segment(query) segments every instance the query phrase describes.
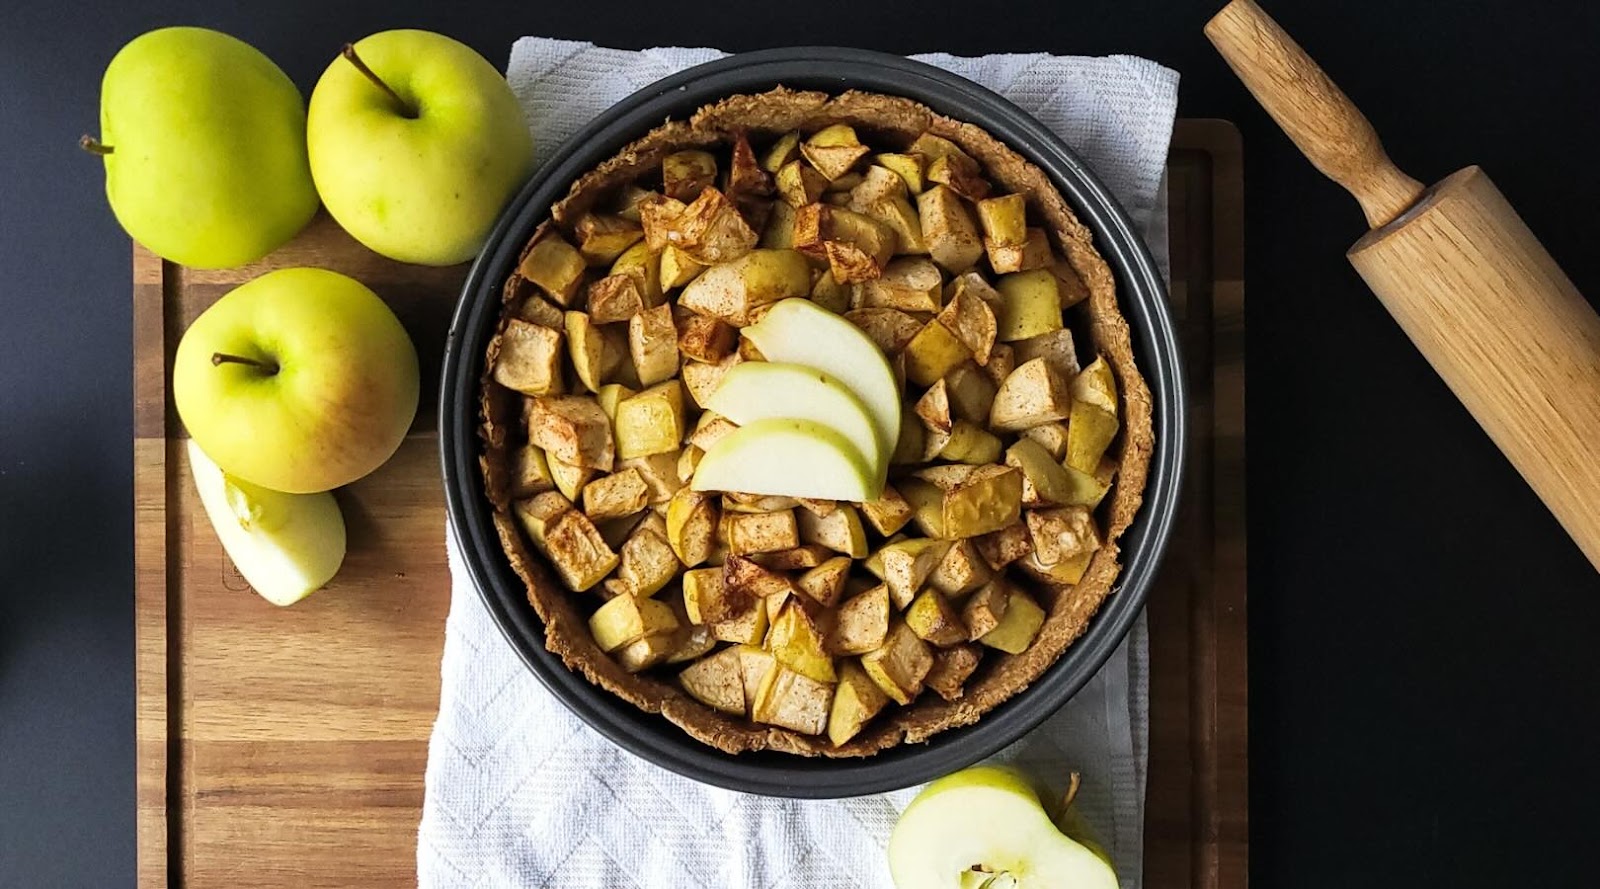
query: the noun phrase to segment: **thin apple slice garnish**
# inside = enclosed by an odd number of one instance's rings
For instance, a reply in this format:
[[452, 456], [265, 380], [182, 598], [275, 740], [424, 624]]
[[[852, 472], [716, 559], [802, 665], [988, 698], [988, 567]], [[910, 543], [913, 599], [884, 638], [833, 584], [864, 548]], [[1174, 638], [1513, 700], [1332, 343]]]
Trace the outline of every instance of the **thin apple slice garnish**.
[[192, 472], [203, 505], [227, 554], [250, 585], [266, 600], [281, 606], [293, 604], [327, 583], [339, 569], [346, 552], [346, 529], [337, 503], [331, 493], [291, 494], [268, 490], [224, 473], [201, 449], [192, 438], [187, 446]]
[[707, 405], [709, 409], [742, 426], [764, 419], [786, 418], [813, 421], [840, 433], [859, 451], [878, 475], [883, 475], [887, 466], [886, 453], [879, 444], [872, 418], [860, 400], [846, 385], [823, 371], [793, 363], [763, 361], [738, 364], [726, 374]]
[[718, 491], [858, 502], [875, 500], [882, 490], [877, 473], [850, 441], [838, 432], [811, 420], [760, 419], [722, 437], [707, 451], [696, 470], [691, 487], [698, 491]]
[[848, 320], [806, 299], [791, 298], [776, 302], [759, 323], [744, 328], [742, 333], [768, 361], [798, 364], [826, 372], [854, 392], [872, 417], [880, 445], [885, 453], [891, 452], [899, 438], [902, 405], [893, 372], [885, 355], [869, 337]]

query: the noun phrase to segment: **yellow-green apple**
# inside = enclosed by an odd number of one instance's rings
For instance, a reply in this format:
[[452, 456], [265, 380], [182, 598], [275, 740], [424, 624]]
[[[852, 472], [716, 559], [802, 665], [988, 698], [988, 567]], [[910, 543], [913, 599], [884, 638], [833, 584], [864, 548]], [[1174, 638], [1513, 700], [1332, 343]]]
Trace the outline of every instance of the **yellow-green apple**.
[[756, 494], [863, 502], [879, 499], [882, 493], [876, 470], [867, 464], [855, 447], [837, 431], [810, 420], [788, 419], [764, 419], [742, 426], [718, 439], [702, 458], [691, 481], [694, 491], [729, 491]]
[[348, 47], [324, 72], [310, 97], [307, 133], [311, 168], [321, 199], [341, 226], [369, 249], [396, 260], [429, 265], [449, 265], [471, 259], [482, 246], [503, 205], [532, 173], [533, 145], [525, 118], [507, 82], [491, 64], [469, 47], [443, 35], [419, 30], [392, 30], [371, 35]]
[[888, 854], [891, 873], [898, 889], [1117, 889], [1117, 878], [1109, 863], [1093, 850], [1062, 833], [1047, 814], [1032, 786], [1012, 768], [978, 765], [930, 783], [903, 811], [889, 839]]
[[827, 373], [798, 364], [770, 361], [748, 361], [735, 366], [725, 375], [707, 403], [707, 408], [742, 426], [762, 419], [787, 418], [810, 420], [832, 429], [845, 437], [875, 474], [881, 475], [887, 467], [886, 453], [877, 440], [872, 418], [852, 391]]
[[179, 343], [172, 370], [175, 407], [193, 438], [228, 474], [275, 491], [310, 494], [350, 483], [376, 469], [397, 450], [415, 414], [419, 392], [418, 361], [414, 346], [397, 317], [373, 291], [349, 277], [321, 268], [290, 268], [267, 273], [229, 292], [196, 318]]
[[290, 239], [313, 217], [319, 204], [307, 158], [305, 103], [292, 81], [266, 55], [232, 36], [201, 28], [175, 27], [151, 31], [132, 40], [115, 55], [102, 78], [99, 139], [83, 136], [82, 147], [103, 157], [108, 201], [121, 226], [138, 242], [167, 260], [199, 268], [233, 267], [258, 259]]
[[861, 401], [872, 417], [880, 446], [886, 454], [892, 452], [898, 439], [901, 419], [901, 400], [892, 370], [884, 354], [869, 337], [852, 323], [807, 299], [791, 298], [776, 302], [759, 322], [743, 329], [742, 335], [753, 343], [768, 361], [793, 363], [823, 371], [848, 387]]
[[268, 490], [223, 472], [205, 453], [193, 438], [187, 447], [192, 473], [204, 508], [224, 548], [242, 575], [261, 596], [280, 607], [295, 603], [327, 583], [338, 571], [346, 552], [346, 529], [340, 511], [332, 493], [290, 494]]

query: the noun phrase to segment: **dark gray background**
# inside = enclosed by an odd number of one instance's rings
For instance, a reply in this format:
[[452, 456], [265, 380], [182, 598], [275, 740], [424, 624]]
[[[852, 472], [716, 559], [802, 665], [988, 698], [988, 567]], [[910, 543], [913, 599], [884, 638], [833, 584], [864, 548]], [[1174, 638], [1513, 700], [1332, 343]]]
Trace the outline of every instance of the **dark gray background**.
[[[134, 880], [129, 245], [104, 204], [100, 166], [73, 148], [78, 134], [96, 130], [99, 74], [121, 43], [154, 26], [195, 23], [228, 31], [264, 50], [307, 90], [341, 43], [387, 27], [424, 27], [457, 36], [503, 66], [513, 37], [530, 32], [631, 48], [682, 43], [740, 50], [787, 44], [845, 43], [892, 51], [1137, 53], [1182, 71], [1180, 114], [1231, 118], [1243, 128], [1246, 154], [1249, 390], [1252, 877], [1259, 886], [1592, 885], [1600, 772], [1587, 725], [1600, 688], [1600, 579], [1357, 280], [1341, 255], [1364, 227], [1355, 203], [1311, 170], [1240, 88], [1200, 35], [1215, 2], [986, 0], [944, 10], [888, 0], [765, 5], [734, 1], [471, 4], [466, 2], [281, 0], [273, 5], [172, 0], [110, 4], [66, 1], [0, 7], [0, 775], [0, 887], [130, 887]], [[1580, 1], [1532, 4], [1515, 0], [1278, 0], [1271, 8], [1369, 113], [1401, 167], [1429, 182], [1469, 162], [1485, 165], [1582, 290], [1600, 297], [1595, 155], [1600, 7]]]

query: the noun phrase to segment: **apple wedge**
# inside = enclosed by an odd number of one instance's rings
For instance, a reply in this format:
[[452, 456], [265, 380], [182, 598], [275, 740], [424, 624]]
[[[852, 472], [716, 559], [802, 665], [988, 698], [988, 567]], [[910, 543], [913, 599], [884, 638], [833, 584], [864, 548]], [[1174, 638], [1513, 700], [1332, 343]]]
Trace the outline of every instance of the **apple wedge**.
[[894, 883], [900, 889], [964, 889], [968, 887], [1013, 887], [1017, 889], [1116, 889], [1118, 882], [1114, 869], [1091, 849], [1060, 832], [1042, 806], [1034, 789], [1013, 769], [981, 765], [958, 772], [928, 785], [900, 815], [888, 844], [888, 858]]
[[842, 434], [813, 421], [790, 419], [763, 419], [741, 427], [718, 440], [705, 454], [695, 472], [691, 487], [697, 491], [724, 491], [857, 502], [875, 500], [882, 490], [877, 473]]
[[892, 369], [884, 354], [868, 336], [852, 323], [806, 299], [787, 299], [775, 303], [759, 323], [743, 328], [742, 333], [769, 362], [785, 362], [821, 370], [846, 386], [858, 397], [872, 417], [879, 444], [884, 453], [892, 452], [899, 437], [901, 421], [901, 400]]
[[770, 361], [744, 362], [728, 372], [705, 407], [742, 426], [764, 419], [784, 418], [809, 420], [830, 428], [844, 436], [857, 450], [866, 464], [882, 477], [887, 469], [887, 453], [878, 441], [872, 418], [860, 400], [847, 386], [825, 372], [798, 364]]
[[224, 473], [191, 438], [187, 446], [193, 476], [203, 505], [224, 548], [244, 578], [263, 598], [280, 607], [293, 604], [327, 583], [340, 568], [346, 552], [345, 523], [332, 493], [293, 494], [271, 491]]

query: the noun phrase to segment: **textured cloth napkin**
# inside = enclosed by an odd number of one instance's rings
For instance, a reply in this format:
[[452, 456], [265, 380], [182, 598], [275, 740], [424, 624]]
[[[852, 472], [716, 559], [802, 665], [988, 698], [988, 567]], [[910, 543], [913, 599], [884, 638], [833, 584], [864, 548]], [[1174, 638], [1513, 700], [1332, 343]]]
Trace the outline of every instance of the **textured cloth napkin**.
[[[511, 887], [715, 889], [892, 889], [884, 851], [895, 818], [917, 789], [835, 801], [793, 801], [747, 795], [706, 786], [651, 765], [613, 746], [565, 710], [535, 679], [502, 638], [450, 544], [453, 596], [446, 626], [439, 716], [431, 739], [417, 855], [420, 887]], [[1176, 104], [1177, 73], [1142, 59], [1004, 55], [970, 59], [932, 53], [918, 58], [993, 88], [1042, 121], [1082, 154], [1142, 227], [1157, 258], [1165, 266], [1164, 171]], [[997, 756], [1060, 788], [1071, 769], [1085, 775], [1077, 806], [1115, 859], [1124, 889], [1140, 886], [1147, 731], [1147, 631], [1142, 616], [1132, 634], [1089, 684], [1043, 726]], [[724, 55], [713, 49], [610, 50], [579, 42], [523, 37], [513, 47], [507, 77], [528, 115], [539, 159], [548, 158], [569, 135], [616, 102], [665, 75]]]

